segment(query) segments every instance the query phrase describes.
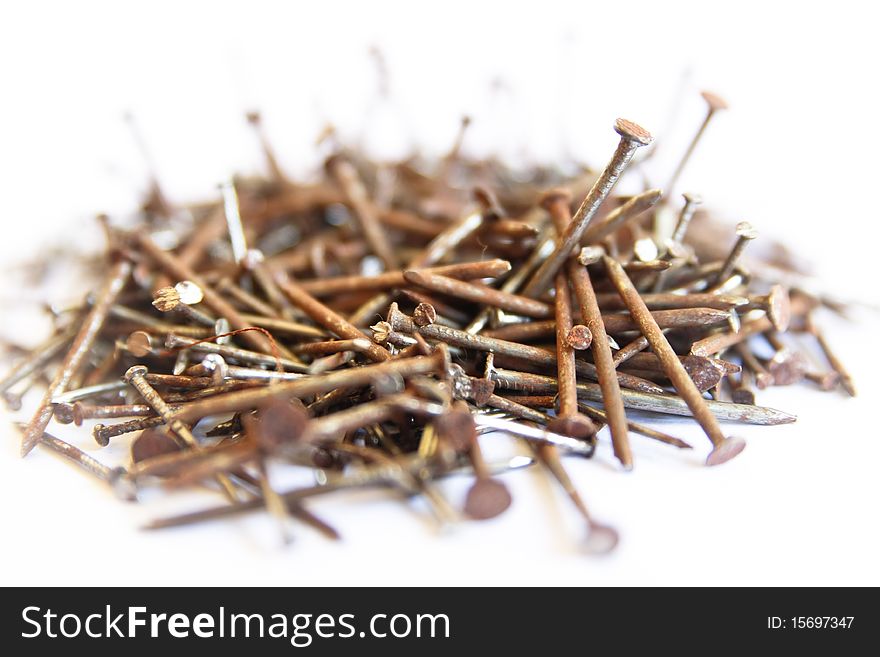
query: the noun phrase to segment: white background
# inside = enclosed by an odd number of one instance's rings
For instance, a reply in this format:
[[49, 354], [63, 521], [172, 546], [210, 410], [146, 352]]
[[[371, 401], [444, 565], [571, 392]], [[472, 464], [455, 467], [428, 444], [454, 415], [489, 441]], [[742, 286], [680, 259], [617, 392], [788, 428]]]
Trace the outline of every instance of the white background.
[[[0, 173], [3, 269], [49, 242], [83, 250], [97, 237], [91, 218], [98, 210], [118, 215], [130, 211], [144, 187], [146, 170], [121, 119], [126, 109], [135, 112], [166, 191], [177, 202], [206, 197], [230, 171], [257, 172], [262, 160], [241, 114], [258, 106], [284, 166], [298, 176], [312, 172], [319, 161], [313, 138], [328, 119], [351, 141], [360, 140], [381, 155], [397, 155], [416, 145], [436, 154], [448, 148], [462, 112], [475, 118], [466, 148], [474, 153], [496, 152], [522, 161], [573, 156], [600, 167], [617, 142], [611, 127], [616, 116], [630, 117], [655, 132], [660, 148], [652, 170], [661, 184], [702, 115], [698, 90], [709, 88], [728, 98], [732, 107], [711, 126], [682, 182], [732, 222], [745, 219], [814, 260], [820, 287], [866, 304], [877, 304], [877, 74], [876, 16], [869, 3], [695, 2], [560, 3], [544, 2], [347, 3], [198, 2], [6, 4], [0, 22]], [[706, 442], [696, 427], [668, 426], [699, 447], [689, 455], [633, 437], [637, 468], [627, 475], [616, 470], [606, 438], [592, 462], [567, 461], [596, 517], [618, 527], [623, 539], [615, 555], [595, 560], [576, 551], [583, 529], [557, 491], [539, 471], [510, 475], [515, 505], [495, 522], [466, 523], [438, 536], [418, 504], [408, 507], [386, 493], [329, 496], [311, 507], [341, 530], [345, 540], [335, 545], [298, 526], [294, 545], [281, 549], [273, 523], [265, 515], [150, 535], [137, 529], [148, 518], [213, 503], [216, 497], [148, 495], [141, 505], [126, 505], [70, 466], [39, 449], [24, 461], [18, 458], [18, 434], [4, 420], [0, 445], [0, 584], [574, 584], [879, 584], [878, 465], [876, 358], [877, 312], [857, 308], [851, 322], [830, 322], [831, 339], [857, 379], [859, 399], [799, 388], [764, 391], [758, 401], [799, 414], [796, 425], [734, 428], [750, 444], [738, 459], [718, 468], [701, 468]], [[3, 337], [34, 345], [44, 327], [33, 328], [34, 291], [4, 272]], [[377, 100], [375, 67], [366, 52], [376, 44], [387, 56], [392, 104]], [[108, 461], [124, 456], [124, 448], [99, 451], [89, 437], [64, 427], [56, 432]], [[453, 502], [461, 501], [464, 481], [444, 488]], [[60, 285], [49, 290], [55, 302], [74, 298]]]

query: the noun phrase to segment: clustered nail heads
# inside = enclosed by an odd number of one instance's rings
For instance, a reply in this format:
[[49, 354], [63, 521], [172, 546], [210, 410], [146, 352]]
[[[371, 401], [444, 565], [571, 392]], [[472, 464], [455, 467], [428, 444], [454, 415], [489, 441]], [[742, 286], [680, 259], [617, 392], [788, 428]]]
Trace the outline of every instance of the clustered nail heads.
[[[622, 469], [633, 469], [639, 451], [631, 433], [686, 451], [691, 444], [637, 421], [641, 411], [693, 417], [709, 439], [707, 465], [721, 464], [742, 452], [746, 442], [726, 434], [719, 421], [766, 424], [795, 421], [792, 414], [756, 405], [752, 382], [759, 388], [801, 382], [855, 394], [854, 385], [814, 319], [827, 301], [809, 292], [788, 260], [746, 259], [746, 247], [758, 234], [744, 221], [734, 233], [718, 225], [689, 192], [680, 203], [672, 193], [710, 119], [727, 104], [706, 92], [707, 113], [666, 186], [629, 197], [613, 194], [617, 183], [652, 136], [638, 124], [621, 119], [614, 126], [621, 139], [607, 166], [598, 174], [575, 167], [537, 166], [525, 173], [495, 160], [466, 158], [460, 149], [467, 121], [450, 152], [438, 162], [376, 161], [334, 139], [321, 181], [307, 184], [286, 177], [254, 112], [248, 115], [265, 155], [269, 176], [226, 181], [220, 198], [182, 207], [169, 201], [154, 176], [136, 226], [101, 219], [108, 240], [104, 281], [82, 304], [55, 315], [56, 333], [14, 365], [0, 383], [7, 402], [14, 407], [25, 391], [46, 381], [45, 394], [23, 431], [22, 454], [39, 444], [69, 458], [131, 500], [145, 487], [208, 486], [228, 498], [222, 505], [151, 522], [152, 529], [206, 521], [265, 508], [277, 520], [286, 539], [299, 522], [335, 540], [340, 533], [308, 509], [309, 498], [342, 489], [377, 486], [403, 498], [421, 497], [438, 523], [494, 518], [513, 502], [500, 474], [535, 464], [557, 480], [587, 525], [586, 551], [598, 553], [614, 549], [618, 533], [594, 518], [560, 457], [590, 458], [605, 426]], [[112, 468], [46, 431], [53, 418], [58, 425], [124, 418], [92, 427], [98, 445], [128, 440], [131, 461]], [[269, 460], [315, 470], [316, 485], [280, 492], [269, 479]], [[481, 441], [517, 440], [529, 454], [498, 462], [483, 458]], [[473, 480], [465, 500], [447, 500], [435, 482], [453, 474]], [[796, 348], [792, 333], [813, 341], [818, 354], [811, 359]], [[159, 246], [158, 233], [175, 233], [176, 247]], [[677, 212], [676, 225], [665, 229], [660, 216]], [[773, 278], [786, 270], [787, 288]]]

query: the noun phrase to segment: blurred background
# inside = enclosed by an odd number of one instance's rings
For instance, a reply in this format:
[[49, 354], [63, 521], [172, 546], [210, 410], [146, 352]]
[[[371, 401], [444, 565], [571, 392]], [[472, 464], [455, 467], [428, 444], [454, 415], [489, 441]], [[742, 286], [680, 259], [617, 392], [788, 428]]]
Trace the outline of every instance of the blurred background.
[[[147, 168], [122, 116], [133, 112], [162, 184], [173, 200], [191, 200], [216, 194], [216, 184], [233, 172], [250, 173], [262, 168], [261, 154], [242, 115], [258, 108], [284, 167], [294, 176], [309, 175], [322, 161], [314, 141], [329, 122], [347, 143], [363, 145], [378, 156], [445, 152], [453, 142], [462, 114], [474, 119], [462, 148], [472, 155], [497, 154], [513, 162], [578, 162], [601, 168], [617, 140], [611, 126], [618, 115], [637, 121], [656, 135], [658, 152], [646, 172], [662, 185], [705, 112], [700, 89], [711, 89], [727, 99], [732, 109], [716, 117], [678, 189], [699, 192], [709, 206], [733, 222], [747, 219], [765, 233], [796, 242], [820, 264], [845, 251], [850, 269], [873, 251], [876, 211], [869, 199], [876, 179], [870, 121], [880, 113], [880, 96], [872, 67], [878, 52], [869, 10], [858, 3], [744, 2], [723, 10], [700, 3], [466, 2], [453, 1], [437, 5], [391, 2], [327, 2], [308, 5], [278, 2], [27, 3], [3, 9], [0, 44], [4, 101], [0, 107], [5, 224], [16, 227], [1, 241], [4, 255], [25, 251], [42, 235], [57, 235], [98, 212], [129, 213], [147, 184]], [[878, 295], [873, 285], [858, 292]]]
[[[257, 108], [283, 166], [294, 178], [313, 175], [325, 154], [314, 143], [327, 124], [335, 126], [342, 141], [385, 158], [417, 152], [440, 156], [450, 148], [464, 114], [473, 118], [462, 149], [473, 156], [496, 155], [515, 163], [554, 162], [603, 166], [618, 141], [612, 125], [617, 116], [633, 119], [655, 134], [657, 153], [644, 168], [652, 182], [662, 186], [706, 112], [699, 90], [714, 90], [731, 104], [709, 127], [677, 190], [697, 192], [717, 215], [733, 223], [748, 219], [762, 234], [778, 239], [815, 265], [817, 285], [843, 299], [877, 305], [877, 169], [872, 121], [880, 114], [876, 10], [862, 2], [756, 2], [488, 2], [159, 2], [7, 3], [0, 13], [0, 182], [4, 230], [0, 250], [4, 271], [49, 243], [80, 251], [103, 247], [94, 217], [100, 211], [117, 218], [133, 212], [147, 188], [150, 171], [123, 117], [133, 113], [160, 183], [173, 202], [217, 196], [217, 184], [232, 174], [262, 171], [262, 155], [243, 114]], [[619, 554], [599, 568], [570, 553], [546, 571], [507, 578], [519, 559], [568, 544], [555, 529], [524, 537], [544, 507], [527, 502], [501, 527], [481, 527], [466, 539], [438, 542], [417, 524], [399, 538], [418, 555], [471, 555], [495, 541], [509, 551], [463, 569], [449, 564], [416, 580], [433, 583], [561, 583], [700, 583], [721, 543], [746, 559], [713, 579], [743, 583], [858, 583], [865, 575], [859, 557], [879, 548], [876, 528], [864, 525], [860, 503], [846, 507], [848, 499], [870, 499], [869, 464], [878, 447], [865, 441], [868, 404], [877, 387], [867, 380], [857, 401], [777, 390], [771, 404], [807, 414], [800, 423], [749, 443], [754, 460], [709, 473], [689, 466], [669, 472], [671, 459], [647, 460], [644, 470], [627, 476], [606, 468], [585, 472], [602, 514], [615, 520], [626, 537]], [[115, 522], [119, 550], [157, 549], [169, 555], [194, 540], [214, 541], [211, 533], [144, 538], [132, 530], [131, 511], [95, 489], [83, 504], [95, 504]], [[13, 549], [40, 550], [51, 539], [82, 530], [43, 493], [19, 510], [7, 509], [5, 523], [27, 523], [30, 517], [47, 518], [40, 532]], [[76, 489], [77, 473], [15, 460], [14, 439], [2, 451], [3, 486], [44, 490], [63, 476]], [[877, 356], [859, 357], [858, 342], [876, 334], [876, 314], [868, 313], [856, 324], [841, 323], [840, 351], [864, 382]], [[831, 532], [816, 539], [814, 522], [834, 516], [833, 529], [858, 531], [854, 558], [835, 568], [809, 570], [838, 544]], [[298, 545], [289, 554], [227, 575], [239, 583], [272, 581], [271, 567], [317, 555]], [[8, 283], [0, 293], [4, 309], [33, 303], [33, 291]], [[738, 501], [732, 520], [708, 519], [713, 494]], [[825, 456], [827, 417], [840, 417], [837, 440], [860, 441]], [[5, 337], [33, 344], [15, 313], [4, 310]], [[799, 448], [805, 455], [780, 491], [776, 469]], [[162, 573], [194, 583], [209, 583], [210, 566]], [[798, 518], [781, 530], [776, 505]], [[357, 583], [397, 582], [344, 572]], [[234, 538], [232, 551], [256, 549], [249, 539]], [[297, 572], [294, 581], [317, 583], [318, 574]], [[222, 532], [243, 534], [234, 522]], [[755, 539], [759, 528], [775, 538]]]

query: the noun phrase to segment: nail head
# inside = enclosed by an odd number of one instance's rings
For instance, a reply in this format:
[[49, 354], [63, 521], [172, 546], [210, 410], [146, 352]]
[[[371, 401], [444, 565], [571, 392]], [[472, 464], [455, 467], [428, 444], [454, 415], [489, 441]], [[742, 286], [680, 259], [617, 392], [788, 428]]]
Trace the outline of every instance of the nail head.
[[145, 376], [148, 372], [148, 368], [143, 365], [134, 365], [127, 370], [124, 375], [125, 382], [129, 382], [138, 377]]
[[566, 340], [568, 347], [577, 350], [585, 350], [590, 347], [593, 338], [592, 333], [586, 325], [580, 324], [575, 324], [569, 331]]
[[651, 133], [639, 125], [626, 119], [618, 118], [615, 123], [615, 131], [622, 137], [627, 140], [643, 146], [651, 144], [653, 140]]
[[715, 466], [726, 462], [738, 455], [745, 448], [746, 443], [743, 439], [736, 437], [728, 437], [714, 448], [707, 458], [706, 464], [710, 466]]
[[512, 500], [509, 490], [502, 482], [491, 478], [480, 478], [475, 481], [467, 493], [464, 509], [466, 515], [475, 520], [486, 520], [498, 516], [510, 507]]
[[729, 108], [728, 103], [723, 98], [716, 94], [716, 93], [705, 90], [701, 92], [701, 96], [708, 105], [711, 111], [723, 110]]
[[126, 341], [126, 349], [133, 355], [138, 358], [142, 358], [150, 354], [153, 350], [152, 337], [144, 331], [135, 331], [129, 335]]

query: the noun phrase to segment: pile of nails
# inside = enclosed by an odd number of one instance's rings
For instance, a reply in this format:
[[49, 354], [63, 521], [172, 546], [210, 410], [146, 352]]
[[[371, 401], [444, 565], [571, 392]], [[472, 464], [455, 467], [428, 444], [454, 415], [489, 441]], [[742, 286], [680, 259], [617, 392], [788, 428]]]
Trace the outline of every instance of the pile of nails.
[[[467, 120], [448, 154], [437, 161], [376, 162], [325, 134], [331, 152], [318, 183], [295, 183], [280, 167], [256, 113], [247, 116], [266, 158], [268, 176], [230, 180], [217, 200], [184, 207], [171, 204], [154, 180], [136, 224], [123, 226], [102, 218], [108, 243], [102, 284], [82, 304], [57, 314], [55, 335], [18, 361], [1, 383], [8, 401], [37, 381], [49, 382], [31, 422], [22, 425], [24, 455], [37, 445], [59, 452], [131, 500], [147, 486], [171, 491], [186, 486], [212, 489], [227, 498], [217, 506], [153, 521], [149, 528], [176, 526], [265, 509], [279, 522], [285, 537], [300, 522], [336, 539], [337, 531], [308, 509], [310, 497], [356, 487], [381, 487], [406, 499], [420, 497], [438, 522], [492, 518], [507, 510], [512, 500], [501, 474], [534, 464], [558, 482], [587, 524], [586, 550], [598, 553], [614, 549], [618, 533], [592, 516], [560, 457], [589, 458], [604, 427], [623, 470], [633, 468], [632, 434], [683, 450], [691, 444], [642, 423], [653, 413], [692, 417], [709, 440], [707, 465], [719, 465], [741, 453], [746, 443], [723, 430], [722, 423], [777, 424], [795, 420], [789, 413], [756, 405], [753, 389], [798, 382], [855, 393], [850, 379], [813, 320], [813, 310], [830, 303], [796, 285], [797, 267], [777, 248], [762, 259], [744, 251], [757, 232], [744, 222], [732, 230], [713, 222], [694, 194], [672, 195], [708, 121], [725, 103], [705, 92], [707, 114], [666, 186], [625, 197], [612, 193], [620, 177], [650, 156], [651, 134], [632, 121], [617, 120], [618, 145], [602, 171], [512, 170], [497, 161], [468, 159], [459, 151]], [[59, 424], [92, 422], [97, 445], [126, 441], [131, 461], [113, 468], [46, 431], [52, 419]], [[267, 464], [281, 461], [315, 471], [315, 484], [282, 492], [273, 486]], [[481, 441], [517, 440], [522, 455], [499, 462], [482, 457]], [[453, 474], [473, 480], [464, 502], [446, 500], [436, 482]], [[802, 333], [816, 345], [812, 358], [795, 349], [786, 333]]]

